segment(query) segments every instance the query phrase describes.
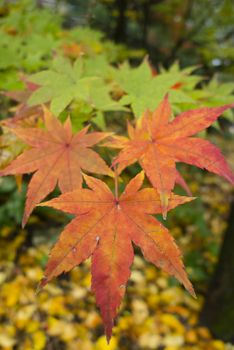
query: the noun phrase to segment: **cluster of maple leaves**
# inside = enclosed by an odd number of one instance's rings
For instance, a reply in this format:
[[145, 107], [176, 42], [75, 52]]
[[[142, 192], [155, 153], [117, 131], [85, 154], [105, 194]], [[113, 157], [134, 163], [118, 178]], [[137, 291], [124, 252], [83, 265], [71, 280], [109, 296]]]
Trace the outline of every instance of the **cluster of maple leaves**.
[[[11, 131], [26, 143], [29, 147], [8, 166], [0, 172], [1, 176], [22, 174], [34, 172], [28, 186], [23, 225], [25, 225], [33, 209], [38, 205], [53, 207], [76, 216], [65, 228], [51, 251], [49, 260], [40, 287], [46, 285], [52, 278], [70, 270], [91, 256], [92, 260], [92, 288], [104, 322], [108, 342], [112, 333], [112, 329], [118, 308], [124, 295], [134, 255], [132, 243], [140, 247], [145, 258], [168, 273], [176, 277], [194, 297], [195, 293], [185, 271], [180, 252], [169, 232], [153, 215], [161, 213], [165, 220], [168, 211], [184, 203], [191, 201], [193, 197], [178, 196], [172, 192], [176, 182], [190, 194], [189, 190], [183, 178], [176, 168], [176, 162], [182, 162], [197, 166], [224, 177], [224, 178], [234, 184], [234, 175], [218, 148], [206, 140], [192, 136], [208, 127], [226, 110], [234, 106], [233, 104], [212, 108], [202, 108], [184, 112], [171, 121], [171, 107], [167, 94], [154, 112], [146, 111], [134, 126], [128, 124], [129, 137], [117, 136], [107, 132], [88, 132], [89, 125], [74, 135], [69, 117], [63, 125], [45, 106], [39, 110], [44, 119], [44, 128], [12, 127]], [[143, 170], [128, 183], [123, 193], [119, 197], [118, 190], [118, 177], [125, 168], [138, 160]], [[121, 149], [110, 168], [105, 162], [91, 147], [105, 139], [104, 147]], [[86, 175], [85, 172], [106, 175], [115, 178], [115, 195], [104, 182], [97, 178]], [[43, 199], [58, 185], [62, 193], [59, 197], [40, 204]], [[151, 189], [143, 187], [144, 172], [152, 185]], [[87, 187], [82, 187], [84, 178]]]

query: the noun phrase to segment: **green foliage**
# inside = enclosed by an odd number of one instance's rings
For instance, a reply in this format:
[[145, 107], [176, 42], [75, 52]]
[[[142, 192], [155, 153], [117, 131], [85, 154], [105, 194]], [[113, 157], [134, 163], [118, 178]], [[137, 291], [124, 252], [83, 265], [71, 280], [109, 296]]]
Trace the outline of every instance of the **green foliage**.
[[[153, 110], [168, 90], [174, 113], [204, 105], [210, 107], [232, 102], [233, 83], [221, 83], [214, 79], [207, 84], [202, 77], [194, 74], [195, 66], [181, 69], [177, 61], [167, 69], [161, 67], [154, 72], [146, 58], [137, 67], [132, 67], [126, 59], [132, 57], [133, 52], [104, 38], [104, 33], [85, 27], [75, 27], [70, 30], [64, 30], [61, 26], [61, 18], [50, 11], [45, 9], [38, 9], [33, 1], [26, 0], [19, 3], [4, 7], [5, 15], [0, 20], [0, 88], [7, 91], [11, 90], [24, 89], [24, 84], [20, 78], [19, 71], [29, 74], [28, 80], [40, 85], [31, 95], [28, 101], [28, 106], [35, 106], [42, 103], [50, 103], [50, 107], [53, 113], [63, 118], [63, 114], [69, 112], [73, 121], [73, 128], [78, 131], [86, 121], [90, 120], [102, 129], [106, 128], [105, 118], [115, 118], [114, 111], [118, 112], [118, 119], [128, 111], [138, 118], [146, 108]], [[121, 61], [126, 60], [118, 67], [112, 63]], [[225, 116], [232, 119], [232, 112], [228, 111]], [[167, 12], [171, 17], [171, 12]]]
[[[3, 4], [1, 4], [2, 12], [8, 14], [0, 19], [0, 23], [1, 29], [7, 32], [19, 33], [26, 36], [36, 32], [42, 34], [51, 33], [55, 34], [59, 31], [61, 24], [61, 18], [56, 14], [51, 11], [44, 9], [39, 10], [36, 4], [36, 1], [26, 0], [20, 0], [22, 1], [10, 2], [3, 1]], [[40, 17], [38, 14], [38, 10], [39, 11]]]
[[132, 68], [126, 63], [120, 67], [119, 71], [116, 71], [116, 81], [126, 94], [121, 101], [124, 104], [130, 104], [135, 115], [139, 117], [147, 108], [154, 110], [165, 94], [169, 91], [170, 100], [174, 107], [174, 111], [178, 112], [183, 109], [183, 104], [186, 104], [186, 107], [196, 105], [197, 101], [191, 97], [191, 93], [197, 84], [202, 78], [198, 76], [190, 75], [195, 68], [192, 67], [181, 70], [177, 63], [171, 66], [169, 70], [161, 68], [158, 74], [156, 71], [156, 76], [152, 76], [152, 71], [147, 60], [144, 60], [141, 65], [136, 68]]
[[[27, 72], [30, 72], [47, 66], [53, 55], [53, 51], [57, 48], [59, 43], [58, 39], [58, 35], [60, 28], [60, 18], [51, 12], [44, 9], [40, 10], [40, 16], [38, 16], [38, 10], [33, 1], [23, 1], [17, 2], [9, 7], [7, 5], [2, 7], [2, 12], [6, 11], [7, 15], [0, 18], [0, 49], [1, 53], [0, 64], [0, 71], [4, 71], [6, 80], [11, 80], [12, 69], [23, 70]], [[5, 87], [1, 81], [1, 88], [10, 88], [7, 83]]]
[[[51, 111], [57, 116], [68, 107], [70, 111], [76, 110], [78, 113], [77, 118], [88, 110], [93, 121], [101, 128], [105, 128], [104, 112], [115, 111], [129, 111], [126, 107], [130, 106], [133, 114], [138, 118], [147, 109], [154, 110], [165, 94], [169, 91], [169, 96], [175, 113], [178, 113], [189, 108], [195, 108], [199, 105], [205, 105], [210, 107], [224, 104], [225, 103], [231, 103], [232, 97], [233, 84], [229, 83], [219, 84], [217, 81], [213, 80], [201, 89], [195, 87], [202, 81], [202, 77], [195, 75], [190, 75], [197, 67], [190, 67], [182, 70], [176, 62], [168, 71], [163, 68], [154, 76], [151, 68], [146, 58], [138, 67], [132, 68], [127, 61], [118, 68], [116, 68], [109, 63], [104, 55], [99, 55], [96, 57], [89, 57], [79, 58], [72, 64], [69, 59], [59, 56], [51, 63], [51, 69], [39, 72], [29, 77], [30, 81], [40, 86], [31, 96], [28, 103], [31, 106], [43, 103], [50, 102]], [[232, 112], [227, 112], [227, 116], [232, 116]], [[114, 98], [119, 93], [121, 97]]]
[[[192, 91], [191, 93], [194, 98], [201, 101], [205, 101], [206, 106], [211, 106], [211, 107], [215, 106], [219, 106], [222, 104], [227, 104], [232, 103], [234, 98], [233, 95], [234, 87], [234, 83], [230, 82], [223, 83], [218, 81], [217, 78], [213, 77], [206, 85], [204, 84], [202, 89]], [[234, 115], [232, 110], [231, 110], [224, 112], [223, 116], [230, 120], [232, 123], [234, 119], [233, 120]]]
[[143, 112], [148, 108], [151, 110], [155, 109], [158, 104], [170, 88], [172, 86], [179, 80], [180, 74], [174, 73], [171, 74], [169, 73], [160, 74], [159, 76], [153, 77], [149, 66], [146, 60], [144, 60], [141, 65], [136, 68], [132, 68], [126, 63], [120, 67], [119, 71], [116, 71], [116, 80], [119, 85], [127, 95], [122, 98], [121, 103], [126, 105], [130, 104], [135, 115], [135, 116], [140, 117]]
[[55, 54], [76, 56], [85, 54], [94, 58], [101, 54], [107, 60], [112, 62], [126, 58], [128, 54], [128, 50], [122, 46], [113, 43], [104, 39], [104, 34], [100, 32], [87, 28], [78, 28], [68, 31], [64, 30], [61, 25], [61, 19], [59, 15], [45, 9], [38, 9], [35, 1], [26, 0], [6, 5], [0, 5], [0, 9], [4, 15], [0, 20], [0, 89], [11, 90], [24, 88], [17, 75], [18, 70], [28, 73], [36, 72], [41, 69], [50, 68]]
[[10, 178], [2, 178], [0, 184], [0, 196], [1, 200], [0, 213], [0, 217], [1, 225], [8, 225], [12, 226], [21, 224], [24, 207], [24, 202], [26, 190], [26, 186], [23, 186], [23, 191], [19, 192], [17, 189], [14, 179]]
[[107, 61], [112, 62], [117, 62], [127, 58], [129, 55], [129, 50], [124, 46], [115, 44], [111, 41], [105, 39], [104, 33], [96, 30], [94, 30], [88, 27], [75, 27], [75, 28], [66, 33], [66, 41], [72, 43], [78, 43], [87, 55], [92, 57], [101, 54], [105, 57]]
[[84, 104], [84, 108], [88, 105], [94, 112], [94, 116], [98, 117], [98, 113], [102, 113], [106, 111], [120, 110], [124, 110], [120, 104], [112, 99], [109, 93], [110, 91], [110, 86], [104, 82], [103, 78], [96, 76], [92, 76], [92, 72], [87, 69], [93, 65], [91, 65], [92, 61], [88, 60], [88, 65], [85, 65], [82, 59], [77, 59], [73, 65], [66, 58], [59, 57], [53, 61], [51, 69], [34, 74], [29, 78], [29, 80], [41, 86], [31, 96], [28, 103], [31, 106], [48, 102], [51, 102], [50, 107], [51, 111], [56, 115], [58, 115], [69, 105], [75, 100], [76, 101]]

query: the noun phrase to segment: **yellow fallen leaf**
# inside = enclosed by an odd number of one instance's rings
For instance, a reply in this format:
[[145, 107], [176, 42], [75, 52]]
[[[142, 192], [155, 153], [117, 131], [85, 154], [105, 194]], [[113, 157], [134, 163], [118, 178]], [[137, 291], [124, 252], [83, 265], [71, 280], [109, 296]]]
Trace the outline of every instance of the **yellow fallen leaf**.
[[175, 350], [177, 347], [181, 348], [181, 347], [184, 343], [184, 337], [180, 335], [167, 335], [163, 340], [163, 344], [168, 347], [175, 347]]
[[185, 335], [186, 342], [196, 344], [198, 341], [197, 332], [196, 334], [195, 330], [191, 329], [192, 330], [188, 330]]
[[120, 318], [118, 322], [117, 333], [118, 331], [122, 332], [120, 331], [125, 331], [129, 329], [132, 325], [133, 321], [132, 316], [128, 315], [127, 316]]
[[194, 310], [195, 311], [200, 311], [201, 305], [201, 301], [202, 301], [199, 296], [197, 299], [195, 299], [188, 294], [185, 294], [185, 301], [186, 305], [188, 305], [190, 309]]
[[8, 348], [9, 349], [13, 349], [13, 347], [16, 343], [16, 339], [6, 334], [0, 334], [0, 347], [4, 349]]
[[177, 314], [181, 317], [185, 318], [185, 319], [189, 317], [190, 313], [189, 309], [183, 306], [179, 305], [172, 305], [168, 307], [167, 308], [167, 312], [171, 314], [171, 313], [175, 313]]
[[26, 327], [26, 331], [29, 333], [33, 333], [39, 329], [41, 325], [39, 321], [35, 320], [31, 320], [31, 321], [27, 323]]
[[193, 313], [192, 312], [188, 321], [191, 326], [196, 326], [196, 325], [198, 321], [198, 315]]
[[164, 290], [160, 293], [161, 302], [171, 305], [175, 305], [183, 301], [184, 297], [184, 292], [180, 289], [182, 288], [176, 287], [172, 287]]
[[32, 321], [31, 319], [36, 309], [36, 305], [25, 305], [27, 306], [22, 306], [17, 313], [15, 319], [15, 323], [17, 328], [22, 329], [30, 322]]
[[213, 347], [214, 350], [225, 350], [225, 345], [222, 341], [218, 340], [213, 340], [211, 343]]
[[75, 300], [79, 300], [84, 298], [87, 294], [87, 289], [83, 287], [78, 286], [77, 287], [74, 283], [72, 287], [71, 285], [72, 290], [71, 291], [71, 295], [74, 301]]
[[23, 340], [21, 344], [22, 344], [22, 349], [27, 350], [32, 350], [33, 346], [32, 339], [28, 337], [27, 338]]
[[155, 309], [160, 302], [160, 295], [158, 294], [152, 294], [148, 296], [147, 302], [150, 308]]
[[32, 267], [34, 268], [29, 268], [26, 270], [26, 274], [28, 278], [32, 281], [34, 281], [38, 282], [42, 279], [43, 275], [43, 272], [41, 268], [39, 267]]
[[102, 320], [100, 316], [97, 312], [94, 311], [89, 313], [88, 314], [85, 320], [85, 325], [89, 328], [94, 328], [98, 326], [98, 325], [102, 323]]
[[43, 304], [41, 307], [42, 311], [43, 310], [50, 315], [54, 316], [55, 315], [63, 316], [68, 314], [68, 310], [65, 305], [66, 299], [65, 301], [65, 297], [61, 295], [57, 296], [55, 296], [49, 299], [45, 302]]
[[139, 270], [136, 270], [132, 271], [130, 278], [131, 281], [137, 284], [145, 284], [145, 278], [142, 272], [138, 271]]
[[33, 349], [36, 350], [43, 350], [45, 348], [46, 342], [46, 335], [40, 330], [39, 330], [34, 333], [33, 332], [32, 338], [34, 346]]
[[91, 275], [89, 272], [85, 277], [82, 282], [83, 286], [88, 287], [88, 289], [90, 289], [91, 281]]
[[147, 280], [151, 281], [155, 281], [157, 276], [157, 271], [155, 267], [153, 266], [147, 266], [147, 269], [145, 269], [145, 276]]
[[132, 301], [132, 307], [133, 319], [135, 324], [139, 324], [143, 323], [148, 316], [149, 314], [148, 308], [147, 304], [143, 301], [139, 299], [136, 299]]
[[1, 237], [3, 238], [7, 237], [11, 234], [14, 229], [14, 227], [7, 226], [3, 226], [1, 229]]
[[78, 339], [83, 340], [87, 339], [87, 335], [88, 331], [85, 325], [81, 324], [76, 324], [75, 326], [76, 332], [76, 336]]
[[7, 278], [7, 273], [3, 272], [0, 272], [0, 285], [4, 283]]
[[141, 256], [135, 255], [133, 265], [134, 267], [140, 269], [145, 268], [145, 264], [144, 260], [140, 257]]
[[12, 308], [14, 306], [18, 303], [20, 296], [22, 292], [22, 287], [21, 283], [23, 282], [22, 278], [18, 278], [12, 282], [7, 283], [2, 287], [1, 296], [3, 299], [6, 307]]
[[202, 338], [207, 339], [211, 339], [211, 335], [209, 331], [206, 327], [198, 327], [197, 330], [198, 335]]
[[162, 323], [163, 323], [169, 327], [170, 329], [178, 334], [184, 334], [185, 330], [184, 326], [182, 324], [174, 315], [170, 314], [162, 314], [160, 318]]
[[111, 340], [110, 341], [109, 346], [107, 343], [106, 338], [105, 336], [101, 336], [97, 341], [94, 347], [94, 350], [117, 350], [117, 340], [115, 336], [112, 336]]
[[160, 277], [158, 278], [157, 278], [156, 282], [159, 287], [163, 289], [167, 288], [168, 286], [168, 279], [165, 277]]
[[77, 339], [70, 342], [69, 343], [69, 348], [66, 349], [73, 350], [94, 350], [94, 346], [92, 341], [88, 339], [82, 340], [82, 341], [79, 339]]
[[145, 333], [140, 336], [138, 341], [140, 346], [140, 347], [152, 349], [157, 349], [162, 343], [162, 338], [157, 334], [147, 333]]
[[77, 336], [77, 331], [76, 327], [74, 323], [66, 322], [68, 321], [59, 320], [53, 317], [50, 317], [48, 320], [48, 329], [47, 331], [49, 335], [58, 337], [65, 342], [69, 342], [71, 340], [75, 339]]

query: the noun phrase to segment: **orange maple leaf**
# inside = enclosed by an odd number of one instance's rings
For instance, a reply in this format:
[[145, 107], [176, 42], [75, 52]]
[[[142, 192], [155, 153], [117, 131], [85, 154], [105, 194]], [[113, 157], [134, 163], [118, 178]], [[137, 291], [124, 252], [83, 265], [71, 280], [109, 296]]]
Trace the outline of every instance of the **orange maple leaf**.
[[109, 168], [101, 157], [95, 152], [89, 148], [110, 135], [110, 133], [96, 132], [87, 134], [88, 126], [73, 136], [69, 117], [63, 126], [60, 121], [51, 114], [48, 109], [44, 108], [44, 117], [46, 130], [35, 128], [15, 128], [11, 130], [22, 140], [33, 148], [25, 151], [19, 156], [8, 166], [0, 172], [0, 175], [21, 174], [35, 172], [28, 186], [27, 197], [24, 215], [22, 225], [24, 226], [34, 207], [54, 189], [57, 183], [62, 192], [66, 192], [82, 186], [82, 174], [81, 169], [91, 172], [113, 176], [113, 172]]
[[[128, 127], [129, 139], [122, 137], [114, 137], [112, 144], [117, 148], [123, 148], [112, 164], [119, 164], [122, 171], [122, 169], [138, 160], [150, 181], [160, 194], [163, 217], [166, 218], [167, 208], [171, 193], [176, 181], [182, 184], [183, 180], [176, 170], [176, 162], [182, 162], [200, 167], [224, 177], [233, 184], [234, 182], [234, 176], [224, 157], [216, 146], [207, 141], [200, 138], [189, 137], [210, 126], [225, 110], [234, 106], [233, 104], [212, 108], [203, 108], [187, 111], [182, 113], [170, 122], [169, 119], [171, 115], [171, 107], [168, 100], [167, 95], [154, 112], [146, 111], [134, 129], [130, 124]], [[111, 147], [111, 141], [107, 144]]]
[[[72, 192], [64, 194], [50, 201], [40, 204], [40, 206], [49, 206], [78, 216], [67, 225], [59, 239], [51, 251], [44, 278], [41, 282], [40, 287], [46, 285], [52, 278], [70, 270], [92, 255], [92, 290], [95, 294], [97, 305], [99, 306], [104, 323], [107, 340], [111, 337], [113, 324], [117, 311], [125, 292], [126, 285], [130, 275], [130, 267], [133, 261], [134, 254], [132, 242], [140, 247], [146, 259], [178, 279], [194, 297], [194, 291], [185, 271], [180, 252], [168, 230], [158, 221], [150, 215], [161, 213], [160, 198], [155, 188], [145, 188], [141, 189], [144, 178], [144, 172], [141, 172], [129, 182], [121, 196], [119, 197], [117, 191], [113, 194], [103, 181], [85, 175], [85, 181], [90, 189], [78, 189]], [[171, 194], [169, 210], [179, 205], [192, 200], [193, 198]]]

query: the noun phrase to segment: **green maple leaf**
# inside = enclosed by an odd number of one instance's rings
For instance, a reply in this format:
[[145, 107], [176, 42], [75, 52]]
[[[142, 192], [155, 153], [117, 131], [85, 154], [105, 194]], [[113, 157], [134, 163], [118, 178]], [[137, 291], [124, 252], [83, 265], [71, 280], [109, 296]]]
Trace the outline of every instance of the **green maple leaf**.
[[47, 62], [46, 66], [48, 65], [48, 61], [51, 61], [52, 57], [52, 52], [59, 46], [59, 41], [54, 38], [51, 34], [45, 35], [37, 34], [33, 34], [25, 41], [24, 45], [21, 45], [22, 66], [28, 71], [30, 71], [45, 67], [45, 62]]
[[[192, 93], [194, 98], [196, 98], [199, 102], [208, 107], [215, 107], [220, 106], [224, 104], [228, 104], [233, 102], [234, 98], [233, 91], [234, 93], [234, 83], [230, 82], [224, 82], [226, 83], [219, 82], [214, 76], [207, 85], [203, 86], [203, 88], [198, 90], [194, 90]], [[232, 110], [228, 110], [223, 113], [223, 116], [227, 119], [228, 119], [232, 124], [234, 119], [234, 115]], [[213, 125], [214, 127], [219, 128], [221, 128], [217, 120]]]
[[131, 68], [127, 63], [123, 64], [115, 74], [115, 79], [116, 81], [126, 94], [120, 101], [124, 106], [130, 104], [136, 117], [139, 117], [147, 109], [154, 110], [157, 106], [162, 98], [169, 90], [170, 100], [173, 104], [190, 103], [194, 104], [195, 102], [192, 97], [183, 90], [175, 90], [171, 89], [176, 83], [184, 81], [190, 73], [190, 71], [180, 71], [174, 67], [171, 71], [164, 70], [155, 76], [152, 75], [152, 71], [146, 59], [136, 68]]
[[146, 60], [144, 60], [141, 65], [136, 68], [132, 68], [126, 63], [121, 66], [118, 72], [116, 72], [115, 78], [117, 82], [126, 94], [121, 100], [121, 104], [130, 104], [133, 110], [134, 114], [138, 117], [147, 109], [154, 110], [160, 101], [163, 97], [168, 91], [170, 87], [176, 83], [179, 79], [179, 73], [166, 73], [153, 77], [151, 70]]
[[113, 80], [115, 71], [114, 67], [110, 65], [106, 57], [102, 54], [99, 54], [101, 55], [86, 57], [84, 60], [84, 67], [85, 75], [88, 76], [95, 76], [100, 77], [108, 81]]
[[50, 102], [50, 109], [55, 115], [59, 115], [69, 104], [75, 100], [84, 102], [91, 106], [95, 111], [123, 110], [123, 107], [117, 102], [112, 99], [109, 93], [110, 92], [110, 88], [101, 77], [87, 76], [85, 73], [83, 61], [79, 58], [72, 66], [69, 60], [59, 57], [53, 62], [52, 69], [47, 70], [31, 75], [30, 80], [41, 86], [31, 96], [28, 102], [29, 106]]
[[18, 67], [19, 65], [17, 58], [18, 56], [18, 50], [20, 49], [21, 43], [20, 39], [16, 37], [13, 41], [11, 36], [5, 33], [1, 33], [0, 38], [0, 53], [1, 51], [0, 58], [0, 69], [7, 69], [11, 67]]

